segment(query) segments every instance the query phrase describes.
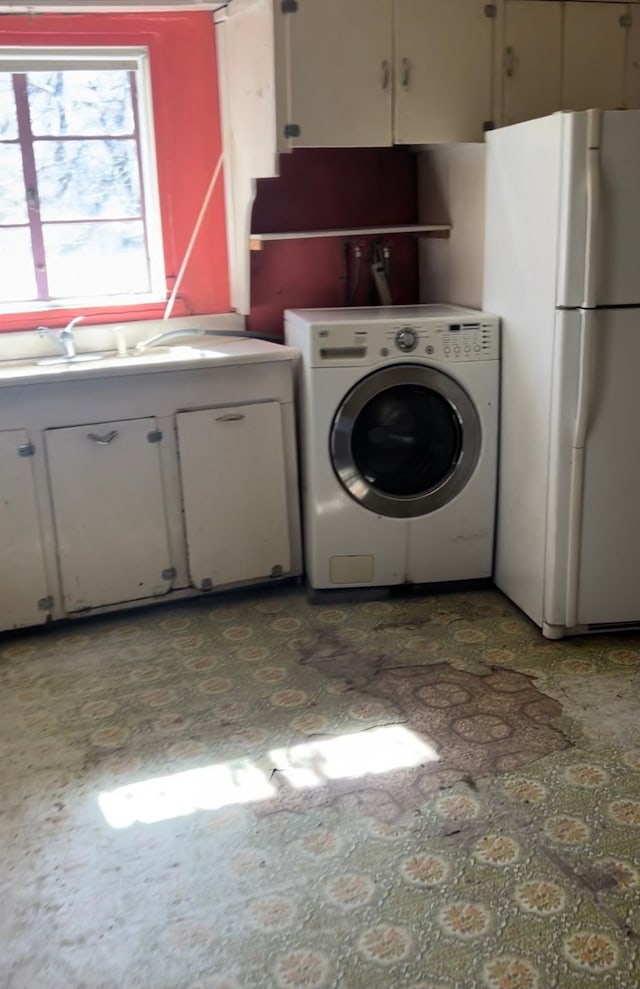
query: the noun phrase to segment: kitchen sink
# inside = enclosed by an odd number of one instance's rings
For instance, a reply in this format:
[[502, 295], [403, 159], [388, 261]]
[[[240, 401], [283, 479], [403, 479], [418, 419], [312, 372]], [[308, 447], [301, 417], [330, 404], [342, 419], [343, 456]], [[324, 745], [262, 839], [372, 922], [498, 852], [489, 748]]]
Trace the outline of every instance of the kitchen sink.
[[101, 353], [84, 353], [77, 354], [72, 357], [68, 357], [63, 355], [48, 357], [36, 361], [37, 366], [71, 365], [71, 364], [91, 362], [102, 360], [105, 356]]
[[112, 377], [143, 373], [176, 371], [190, 367], [202, 368], [214, 365], [251, 363], [255, 364], [273, 360], [274, 347], [280, 349], [277, 345], [260, 341], [208, 337], [206, 342], [197, 338], [188, 343], [155, 346], [140, 352], [131, 351], [124, 356], [114, 351], [80, 353], [71, 358], [60, 354], [49, 357], [0, 361], [0, 388], [9, 385], [44, 383], [74, 379]]

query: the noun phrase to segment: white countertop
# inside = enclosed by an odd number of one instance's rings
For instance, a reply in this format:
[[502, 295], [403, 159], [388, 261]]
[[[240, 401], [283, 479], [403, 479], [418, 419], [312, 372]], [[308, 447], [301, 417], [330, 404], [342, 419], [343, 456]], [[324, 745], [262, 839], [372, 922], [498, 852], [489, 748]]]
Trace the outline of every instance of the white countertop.
[[138, 355], [119, 356], [114, 352], [109, 352], [101, 359], [75, 363], [53, 364], [38, 364], [31, 360], [19, 360], [0, 362], [0, 387], [111, 377], [204, 368], [275, 362], [292, 361], [298, 359], [299, 353], [295, 348], [260, 340], [217, 337], [193, 337], [190, 342], [179, 341], [179, 345], [151, 348]]

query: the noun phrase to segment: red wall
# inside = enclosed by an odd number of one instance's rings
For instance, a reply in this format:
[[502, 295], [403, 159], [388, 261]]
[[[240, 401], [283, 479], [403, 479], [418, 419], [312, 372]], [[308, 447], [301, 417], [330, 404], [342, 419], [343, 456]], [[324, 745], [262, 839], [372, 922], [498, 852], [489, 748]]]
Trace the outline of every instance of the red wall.
[[[168, 288], [170, 292], [221, 148], [217, 72], [213, 22], [209, 13], [197, 13], [6, 16], [0, 19], [0, 45], [148, 45], [150, 51], [158, 166]], [[299, 150], [281, 157], [281, 177], [259, 181], [251, 230], [261, 232], [409, 224], [418, 222], [415, 156], [403, 148], [364, 150]], [[252, 304], [248, 325], [251, 330], [277, 337], [282, 336], [282, 315], [285, 308], [345, 305], [343, 238], [270, 242], [252, 256]], [[173, 315], [228, 311], [229, 301], [223, 186], [219, 182], [181, 288]], [[377, 239], [391, 249], [390, 287], [394, 303], [414, 303], [418, 296], [417, 240], [411, 235], [384, 236], [379, 238], [357, 237], [364, 250], [357, 304], [371, 303], [370, 275], [366, 265], [371, 243]], [[163, 305], [97, 312], [91, 309], [86, 323], [117, 319], [146, 319], [162, 315]], [[43, 312], [0, 318], [0, 329], [26, 329], [43, 321]], [[70, 315], [59, 310], [45, 315], [52, 326], [64, 324]]]
[[[415, 155], [403, 148], [363, 150], [297, 150], [280, 158], [280, 178], [259, 180], [252, 220], [252, 232], [257, 233], [413, 224], [418, 222], [417, 185]], [[283, 310], [287, 308], [345, 306], [344, 259], [344, 237], [320, 239], [264, 242], [262, 251], [252, 253], [252, 306], [248, 322], [249, 330], [278, 338], [282, 336]], [[371, 296], [371, 278], [366, 263], [372, 242], [378, 240], [391, 250], [390, 287], [394, 304], [412, 304], [418, 300], [418, 253], [416, 237], [409, 235], [385, 235], [378, 237], [352, 237], [351, 241], [363, 246], [359, 290], [354, 301], [360, 305], [377, 304], [377, 299]]]
[[[168, 294], [179, 268], [222, 147], [218, 105], [218, 86], [214, 28], [210, 12], [186, 13], [7, 16], [0, 18], [0, 45], [50, 45], [148, 45], [150, 56], [159, 189], [160, 194]], [[229, 299], [223, 182], [219, 180], [183, 281], [173, 315], [229, 311]], [[164, 304], [98, 312], [92, 309], [85, 322], [102, 322], [106, 319], [149, 319], [163, 314]], [[0, 316], [0, 329], [21, 329], [42, 322], [43, 312], [34, 315]], [[70, 314], [59, 310], [46, 316], [49, 325], [64, 325]]]

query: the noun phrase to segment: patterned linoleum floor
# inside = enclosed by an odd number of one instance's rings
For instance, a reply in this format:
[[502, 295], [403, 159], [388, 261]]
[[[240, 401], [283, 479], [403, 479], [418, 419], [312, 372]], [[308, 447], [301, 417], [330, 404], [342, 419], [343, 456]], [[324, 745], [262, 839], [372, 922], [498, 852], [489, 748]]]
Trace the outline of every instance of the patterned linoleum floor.
[[334, 607], [312, 607], [298, 588], [280, 588], [109, 617], [0, 641], [0, 985], [5, 989], [507, 989], [638, 989], [640, 977], [640, 637], [592, 638], [550, 644], [497, 593], [485, 592]]

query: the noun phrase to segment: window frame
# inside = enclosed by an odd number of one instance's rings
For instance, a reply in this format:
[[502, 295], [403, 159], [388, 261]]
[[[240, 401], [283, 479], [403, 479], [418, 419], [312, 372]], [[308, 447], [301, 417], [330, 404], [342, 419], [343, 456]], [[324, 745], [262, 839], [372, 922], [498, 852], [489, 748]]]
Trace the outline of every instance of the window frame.
[[[118, 69], [135, 73], [135, 86], [132, 94], [136, 141], [141, 184], [141, 202], [148, 261], [149, 289], [144, 292], [111, 294], [106, 296], [85, 296], [5, 302], [0, 301], [0, 313], [13, 313], [41, 308], [47, 311], [52, 307], [104, 307], [162, 301], [166, 294], [166, 276], [164, 266], [164, 251], [157, 177], [156, 146], [153, 119], [151, 82], [148, 49], [143, 46], [117, 47], [89, 46], [54, 47], [50, 46], [28, 47], [7, 47], [0, 45], [0, 72], [23, 75], [31, 71], [72, 71], [76, 69]], [[24, 143], [28, 141], [27, 155], [33, 152], [34, 142], [40, 138], [33, 134], [31, 127], [28, 135], [21, 134], [20, 117], [18, 112], [18, 145], [25, 156]], [[38, 258], [34, 256], [34, 266], [38, 282]], [[42, 230], [43, 220], [38, 216], [37, 225]], [[25, 198], [28, 203], [28, 190], [25, 188]], [[59, 140], [69, 140], [66, 135]]]
[[[43, 306], [0, 314], [0, 332], [30, 330], [44, 322], [53, 327], [62, 325], [82, 311], [85, 325], [161, 318], [222, 149], [222, 140], [214, 22], [210, 12], [198, 11], [156, 13], [40, 14], [32, 17], [7, 15], [0, 19], [0, 46], [68, 48], [144, 47], [148, 50], [158, 183], [166, 281], [162, 301], [124, 305], [87, 303], [74, 307]], [[230, 312], [229, 284], [224, 189], [222, 175], [209, 204], [175, 304], [174, 317]]]

